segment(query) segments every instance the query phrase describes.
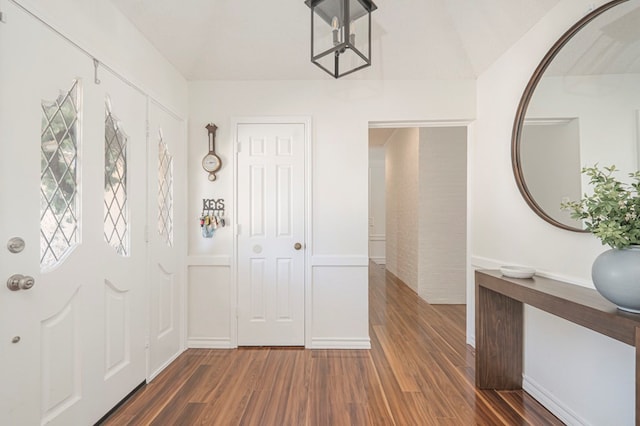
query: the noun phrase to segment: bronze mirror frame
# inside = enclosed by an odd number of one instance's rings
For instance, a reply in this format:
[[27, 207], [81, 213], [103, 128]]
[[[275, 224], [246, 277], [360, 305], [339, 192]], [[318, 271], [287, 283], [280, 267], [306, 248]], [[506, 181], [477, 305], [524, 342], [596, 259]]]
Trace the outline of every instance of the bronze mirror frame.
[[522, 169], [520, 150], [521, 134], [528, 106], [536, 88], [543, 75], [553, 60], [561, 50], [573, 37], [578, 32], [596, 18], [608, 10], [630, 0], [613, 0], [595, 9], [582, 18], [561, 36], [553, 45], [536, 68], [523, 93], [516, 112], [512, 133], [511, 144], [511, 157], [512, 167], [517, 186], [521, 194], [531, 209], [540, 217], [547, 222], [553, 225], [566, 230], [577, 232], [589, 232], [585, 230], [570, 226], [558, 221], [546, 213], [536, 201], [533, 197], [528, 188], [525, 181]]

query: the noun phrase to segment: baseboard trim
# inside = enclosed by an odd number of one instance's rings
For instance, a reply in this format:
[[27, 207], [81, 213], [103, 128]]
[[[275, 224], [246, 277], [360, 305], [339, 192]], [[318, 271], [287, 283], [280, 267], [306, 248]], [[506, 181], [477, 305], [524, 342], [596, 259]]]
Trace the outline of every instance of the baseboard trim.
[[166, 361], [157, 369], [153, 372], [151, 373], [147, 379], [147, 383], [150, 383], [156, 377], [167, 367], [174, 361], [183, 353], [185, 349], [182, 349], [177, 352], [170, 358]]
[[523, 389], [563, 422], [570, 426], [591, 426], [589, 422], [582, 418], [562, 402], [557, 400], [554, 395], [530, 377], [523, 375]]
[[388, 269], [385, 269], [385, 274], [387, 278], [391, 279], [394, 283], [406, 286], [413, 290], [410, 286], [409, 286], [397, 276], [392, 272]]
[[426, 295], [422, 298], [428, 303], [432, 305], [466, 305], [466, 295], [455, 295], [445, 296], [437, 295], [439, 296], [433, 295]]
[[121, 407], [135, 394], [147, 384], [146, 380], [138, 385], [132, 390], [124, 397], [113, 407], [102, 417], [93, 425], [95, 426], [100, 425], [106, 421], [111, 415]]
[[311, 346], [307, 349], [371, 349], [371, 342], [369, 338], [311, 338]]
[[236, 347], [232, 345], [230, 338], [203, 338], [201, 339], [188, 339], [187, 344], [187, 348], [208, 349], [232, 349]]
[[386, 257], [382, 256], [380, 256], [372, 257], [374, 256], [370, 257], [370, 260], [379, 265], [385, 265], [386, 263]]
[[475, 340], [475, 336], [469, 335], [467, 335], [466, 342], [467, 345], [471, 346], [475, 352], [476, 343]]

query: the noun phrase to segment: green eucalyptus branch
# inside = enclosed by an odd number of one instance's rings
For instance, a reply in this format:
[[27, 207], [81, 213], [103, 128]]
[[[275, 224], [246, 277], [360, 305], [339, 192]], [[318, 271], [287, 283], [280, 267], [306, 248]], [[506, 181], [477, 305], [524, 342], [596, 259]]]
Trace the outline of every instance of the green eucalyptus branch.
[[572, 218], [584, 221], [585, 228], [601, 240], [602, 244], [606, 244], [614, 248], [623, 248], [633, 245], [640, 244], [640, 171], [628, 174], [632, 182], [627, 184], [619, 181], [613, 176], [614, 172], [618, 171], [614, 165], [600, 169], [597, 164], [592, 167], [584, 167], [581, 172], [589, 177], [589, 184], [593, 186], [593, 191], [591, 195], [584, 194], [582, 199], [578, 201], [569, 201], [561, 204], [561, 209], [570, 211]]

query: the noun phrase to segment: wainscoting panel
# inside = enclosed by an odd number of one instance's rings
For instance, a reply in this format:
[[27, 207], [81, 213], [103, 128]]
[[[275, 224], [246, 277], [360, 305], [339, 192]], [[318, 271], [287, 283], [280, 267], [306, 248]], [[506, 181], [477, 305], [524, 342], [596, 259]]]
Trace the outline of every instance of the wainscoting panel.
[[311, 324], [310, 329], [311, 335], [307, 345], [314, 349], [329, 348], [354, 349], [367, 349], [371, 348], [368, 330], [368, 267], [366, 258], [320, 257], [314, 256], [312, 271], [312, 311], [310, 317]]
[[[364, 256], [310, 256], [311, 268], [310, 283], [307, 287], [308, 296], [305, 344], [307, 348], [328, 349], [369, 349], [371, 345], [368, 330], [368, 258]], [[230, 302], [233, 288], [230, 259], [222, 256], [196, 256], [188, 258], [187, 331], [187, 346], [193, 348], [235, 348], [234, 333], [236, 325]]]
[[188, 314], [187, 323], [187, 346], [193, 348], [231, 348], [231, 315], [229, 303], [230, 299], [231, 283], [230, 267], [227, 262], [212, 261], [210, 262], [189, 262], [193, 263], [201, 263], [196, 265], [192, 264], [188, 266], [188, 281], [187, 310]]

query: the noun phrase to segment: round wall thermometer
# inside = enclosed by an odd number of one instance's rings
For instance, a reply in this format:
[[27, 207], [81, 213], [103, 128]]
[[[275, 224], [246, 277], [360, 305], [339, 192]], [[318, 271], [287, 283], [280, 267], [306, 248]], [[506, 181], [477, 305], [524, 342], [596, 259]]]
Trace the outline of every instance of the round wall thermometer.
[[216, 172], [221, 168], [222, 164], [220, 157], [216, 154], [215, 149], [215, 136], [217, 128], [218, 127], [214, 124], [211, 123], [206, 126], [208, 132], [209, 144], [209, 151], [204, 157], [202, 161], [202, 165], [205, 171], [208, 172], [208, 178], [211, 182], [216, 180]]

